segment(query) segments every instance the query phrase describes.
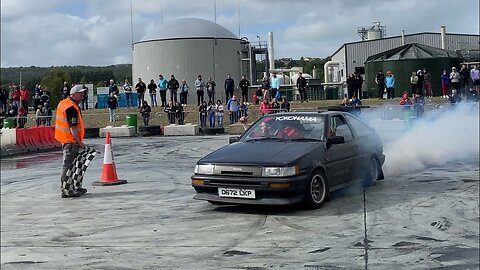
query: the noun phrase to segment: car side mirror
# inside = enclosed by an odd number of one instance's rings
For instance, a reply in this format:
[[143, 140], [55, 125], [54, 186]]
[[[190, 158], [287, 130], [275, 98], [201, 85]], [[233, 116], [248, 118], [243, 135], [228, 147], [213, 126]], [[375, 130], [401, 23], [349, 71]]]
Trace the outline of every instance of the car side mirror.
[[240, 137], [236, 136], [232, 137], [230, 137], [229, 140], [229, 144], [230, 144], [234, 143], [238, 141]]
[[328, 137], [327, 144], [327, 148], [329, 148], [333, 145], [337, 144], [341, 144], [345, 143], [345, 140], [343, 136], [333, 136], [329, 138]]

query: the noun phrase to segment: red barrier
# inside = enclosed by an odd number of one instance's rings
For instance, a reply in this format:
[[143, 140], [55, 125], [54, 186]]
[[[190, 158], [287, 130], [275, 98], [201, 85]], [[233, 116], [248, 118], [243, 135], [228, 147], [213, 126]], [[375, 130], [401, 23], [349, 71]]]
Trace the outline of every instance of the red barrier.
[[39, 126], [41, 127], [23, 128], [16, 128], [16, 147], [17, 147], [25, 151], [35, 151], [41, 149], [49, 149], [59, 147], [62, 145], [54, 139], [54, 127], [50, 126]]

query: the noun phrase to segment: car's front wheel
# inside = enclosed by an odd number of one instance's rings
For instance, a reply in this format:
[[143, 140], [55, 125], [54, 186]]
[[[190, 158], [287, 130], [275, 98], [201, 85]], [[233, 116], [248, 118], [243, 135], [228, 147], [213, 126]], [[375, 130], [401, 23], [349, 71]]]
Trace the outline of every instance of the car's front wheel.
[[328, 189], [327, 182], [326, 178], [322, 172], [316, 171], [311, 177], [308, 184], [306, 191], [305, 198], [305, 204], [307, 208], [313, 209], [318, 208], [327, 200], [328, 194]]

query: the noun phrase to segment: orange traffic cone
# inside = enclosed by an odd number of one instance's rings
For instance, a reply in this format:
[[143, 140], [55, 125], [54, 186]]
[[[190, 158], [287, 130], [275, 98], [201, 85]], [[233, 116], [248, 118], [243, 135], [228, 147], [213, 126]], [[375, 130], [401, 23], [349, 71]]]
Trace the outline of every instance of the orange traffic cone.
[[111, 148], [111, 142], [110, 133], [108, 132], [106, 136], [104, 156], [102, 173], [100, 181], [92, 183], [95, 186], [116, 185], [125, 184], [128, 182], [125, 180], [119, 180], [117, 175], [116, 170], [115, 164], [113, 158], [113, 152]]

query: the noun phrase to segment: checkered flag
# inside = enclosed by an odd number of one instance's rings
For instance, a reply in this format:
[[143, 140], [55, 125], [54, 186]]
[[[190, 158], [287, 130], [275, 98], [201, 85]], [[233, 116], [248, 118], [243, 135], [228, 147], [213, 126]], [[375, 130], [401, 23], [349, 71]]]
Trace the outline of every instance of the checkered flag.
[[71, 167], [67, 170], [66, 175], [66, 180], [62, 184], [62, 189], [65, 195], [71, 196], [75, 194], [78, 189], [82, 186], [83, 177], [88, 166], [95, 156], [96, 156], [97, 152], [94, 148], [87, 146], [84, 147], [86, 148], [80, 149], [78, 156], [74, 160]]

